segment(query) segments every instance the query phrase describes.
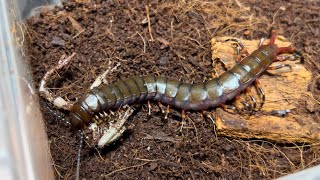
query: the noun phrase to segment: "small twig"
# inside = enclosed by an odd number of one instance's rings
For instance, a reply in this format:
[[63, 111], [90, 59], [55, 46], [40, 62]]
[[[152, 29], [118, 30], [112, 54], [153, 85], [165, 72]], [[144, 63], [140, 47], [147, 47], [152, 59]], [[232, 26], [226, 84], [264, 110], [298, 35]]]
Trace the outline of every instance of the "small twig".
[[187, 116], [187, 118], [191, 121], [193, 125], [195, 130], [197, 143], [199, 143], [198, 131], [196, 127], [194, 122], [191, 117]]
[[140, 167], [145, 165], [149, 163], [150, 162], [146, 162], [144, 163], [143, 163], [139, 165], [131, 166], [119, 169], [116, 170], [109, 173], [105, 175], [103, 175], [101, 176], [106, 178], [111, 175], [118, 172], [132, 168]]
[[84, 31], [85, 30], [74, 18], [69, 15], [66, 15], [68, 19], [71, 23], [75, 30], [79, 33]]
[[144, 44], [144, 49], [143, 50], [145, 54], [146, 52], [146, 44], [145, 40], [142, 35], [138, 32], [137, 33], [141, 38]]
[[74, 53], [68, 57], [65, 56], [67, 55], [62, 55], [58, 63], [58, 65], [48, 71], [42, 79], [40, 83], [39, 91], [40, 95], [41, 95], [49, 101], [58, 107], [68, 110], [70, 110], [72, 103], [63, 99], [62, 97], [57, 97], [55, 98], [51, 92], [47, 89], [46, 84], [50, 77], [55, 71], [60, 69], [67, 65], [71, 62], [71, 59], [77, 54], [75, 53]]
[[71, 38], [74, 39], [79, 36], [79, 35], [85, 31], [85, 29], [82, 30], [76, 34], [76, 35]]
[[145, 6], [146, 10], [148, 23], [148, 28], [151, 39], [151, 41], [154, 41], [154, 39], [152, 35], [151, 23], [150, 22], [149, 10], [148, 5]]
[[64, 178], [63, 177], [56, 167], [57, 166], [54, 162], [51, 152], [50, 148], [49, 146], [48, 150], [50, 157], [50, 158], [53, 163], [54, 164], [52, 164], [56, 172], [60, 178]]

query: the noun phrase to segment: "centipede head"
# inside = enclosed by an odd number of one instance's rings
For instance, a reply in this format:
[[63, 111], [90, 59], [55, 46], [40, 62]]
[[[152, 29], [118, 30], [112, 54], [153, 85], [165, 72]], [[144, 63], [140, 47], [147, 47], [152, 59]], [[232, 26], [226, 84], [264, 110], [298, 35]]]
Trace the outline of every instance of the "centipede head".
[[78, 130], [83, 129], [85, 128], [87, 124], [91, 124], [90, 123], [93, 118], [90, 112], [84, 108], [82, 103], [78, 102], [72, 106], [72, 107], [70, 111], [70, 119], [71, 127]]

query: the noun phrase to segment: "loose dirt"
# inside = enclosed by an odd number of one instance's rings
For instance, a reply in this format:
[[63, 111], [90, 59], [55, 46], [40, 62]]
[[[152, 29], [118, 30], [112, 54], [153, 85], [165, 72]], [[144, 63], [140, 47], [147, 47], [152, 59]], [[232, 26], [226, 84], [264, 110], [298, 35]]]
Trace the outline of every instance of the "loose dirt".
[[[77, 53], [69, 67], [56, 74], [49, 86], [54, 94], [73, 101], [87, 90], [96, 77], [106, 70], [110, 61], [114, 64], [121, 63], [120, 67], [107, 77], [109, 83], [128, 76], [149, 74], [162, 75], [189, 83], [202, 81], [211, 78], [212, 72], [211, 45], [210, 40], [215, 37], [228, 36], [252, 40], [267, 37], [271, 29], [276, 29], [278, 33], [288, 38], [305, 56], [304, 66], [313, 73], [313, 81], [309, 84], [310, 101], [301, 100], [299, 109], [294, 110], [296, 114], [307, 114], [314, 122], [319, 122], [319, 66], [318, 55], [320, 51], [319, 35], [320, 3], [316, 1], [260, 1], [256, 0], [242, 1], [164, 1], [138, 1], [110, 0], [106, 1], [90, 0], [75, 0], [63, 3], [63, 7], [57, 7], [52, 10], [45, 10], [27, 21], [25, 34], [26, 40], [26, 58], [30, 66], [36, 87], [47, 71], [56, 65], [61, 56]], [[275, 141], [269, 141], [262, 139], [245, 139], [217, 136], [212, 122], [196, 112], [188, 112], [189, 122], [181, 132], [176, 124], [182, 120], [175, 111], [165, 120], [157, 105], [153, 102], [151, 116], [147, 116], [148, 108], [144, 105], [135, 105], [136, 112], [127, 122], [128, 131], [116, 143], [101, 150], [85, 144], [82, 151], [80, 176], [85, 179], [211, 179], [215, 178], [232, 179], [272, 179], [319, 164], [319, 144], [280, 144]], [[57, 179], [74, 179], [77, 149], [79, 140], [75, 132], [65, 127], [46, 107], [56, 109], [44, 100], [40, 98], [48, 135], [50, 148]]]

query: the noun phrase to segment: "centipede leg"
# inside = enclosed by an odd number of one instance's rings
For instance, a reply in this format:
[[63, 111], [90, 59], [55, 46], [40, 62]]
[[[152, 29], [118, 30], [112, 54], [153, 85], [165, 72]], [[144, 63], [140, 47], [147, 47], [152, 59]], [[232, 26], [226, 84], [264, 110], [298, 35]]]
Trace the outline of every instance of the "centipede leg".
[[161, 102], [158, 102], [159, 107], [162, 113], [163, 113], [164, 115], [165, 111]]
[[[217, 60], [220, 64], [221, 62], [221, 64], [225, 71], [226, 69], [226, 72], [229, 68], [227, 66], [226, 62], [222, 59], [218, 58]], [[220, 76], [219, 75], [215, 69], [215, 64], [213, 68], [212, 78], [216, 78]]]
[[213, 117], [212, 113], [208, 112], [204, 110], [202, 110], [202, 115], [206, 117], [204, 118], [210, 119], [213, 125], [213, 129], [215, 134], [216, 139], [217, 137], [216, 128], [216, 124], [215, 117]]
[[150, 117], [151, 113], [151, 105], [150, 101], [147, 101], [148, 107], [148, 114]]
[[246, 109], [248, 109], [248, 105], [249, 106], [245, 101], [241, 102], [240, 97], [241, 96], [236, 96], [234, 99], [234, 104], [235, 110], [237, 113], [241, 113], [244, 112], [243, 108], [241, 109], [236, 105], [239, 104], [241, 103], [245, 108]]
[[230, 38], [232, 39], [228, 39], [225, 41], [232, 41], [236, 42], [237, 46], [237, 62], [238, 62], [242, 59], [242, 55], [240, 54], [244, 53], [247, 57], [249, 54], [248, 50], [244, 47], [243, 43], [238, 39], [234, 38]]
[[226, 111], [229, 109], [235, 111], [238, 109], [234, 106], [232, 105], [221, 104], [220, 106]]
[[262, 108], [265, 102], [265, 95], [264, 91], [261, 86], [258, 80], [255, 80], [255, 87], [257, 88], [258, 92], [258, 93], [260, 96], [261, 100], [260, 105], [258, 109], [259, 110]]
[[250, 111], [250, 115], [255, 109], [256, 111], [257, 105], [257, 103], [255, 98], [252, 94], [250, 88], [248, 88], [247, 87], [246, 92], [250, 98], [253, 103], [252, 109]]
[[[242, 114], [240, 113], [245, 113], [245, 111], [252, 111], [252, 107], [251, 105], [246, 102], [248, 101], [242, 100], [241, 101], [240, 96], [236, 96], [234, 99], [235, 104], [241, 103], [243, 106], [243, 107], [244, 108], [240, 109], [236, 106], [234, 106], [235, 109], [234, 110], [239, 113]], [[229, 107], [225, 107], [223, 108], [227, 108]]]
[[168, 115], [170, 111], [170, 105], [167, 105], [165, 117], [166, 120], [168, 117]]
[[289, 67], [291, 72], [292, 70], [292, 69], [291, 65], [287, 64], [279, 64], [281, 65], [271, 66], [267, 67], [267, 70], [275, 70], [280, 69], [284, 67]]
[[275, 60], [273, 61], [295, 61], [299, 59], [300, 59], [300, 63], [303, 63], [304, 61], [304, 59], [302, 53], [298, 51], [294, 51], [293, 54], [287, 55], [281, 55], [277, 56]]
[[248, 103], [245, 101], [241, 101], [241, 103], [242, 103], [246, 110], [247, 111], [251, 112], [252, 110], [252, 106]]
[[183, 127], [186, 123], [186, 115], [185, 110], [182, 110], [181, 114], [182, 120], [180, 128], [180, 132], [182, 132]]

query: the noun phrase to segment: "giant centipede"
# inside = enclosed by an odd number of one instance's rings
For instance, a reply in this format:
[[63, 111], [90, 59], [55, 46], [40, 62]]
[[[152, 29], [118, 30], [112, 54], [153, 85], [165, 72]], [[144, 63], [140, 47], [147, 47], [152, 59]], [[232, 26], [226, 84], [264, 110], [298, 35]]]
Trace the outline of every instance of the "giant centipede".
[[70, 120], [71, 126], [75, 129], [83, 129], [92, 122], [95, 115], [99, 113], [118, 108], [127, 104], [141, 103], [152, 100], [157, 101], [182, 110], [183, 112], [188, 111], [198, 111], [219, 106], [232, 99], [243, 91], [249, 86], [256, 81], [259, 76], [269, 67], [271, 63], [277, 60], [277, 55], [284, 53], [291, 53], [295, 52], [294, 46], [283, 47], [279, 47], [275, 44], [276, 32], [272, 31], [269, 43], [266, 45], [262, 45], [256, 50], [246, 57], [241, 60], [233, 67], [219, 76], [206, 82], [191, 84], [184, 83], [176, 80], [171, 80], [166, 77], [157, 77], [153, 75], [141, 76], [136, 76], [124, 79], [108, 85], [102, 84], [90, 90], [79, 99], [72, 107], [70, 113]]

